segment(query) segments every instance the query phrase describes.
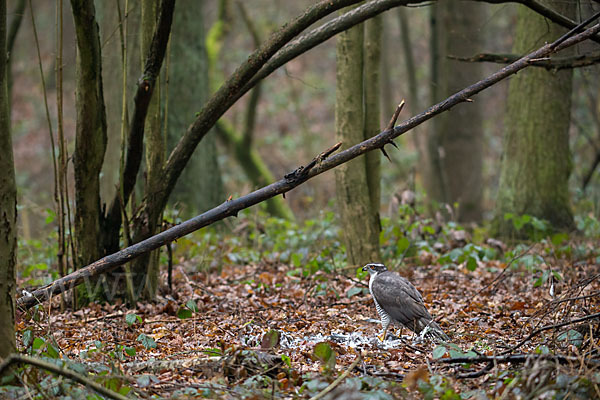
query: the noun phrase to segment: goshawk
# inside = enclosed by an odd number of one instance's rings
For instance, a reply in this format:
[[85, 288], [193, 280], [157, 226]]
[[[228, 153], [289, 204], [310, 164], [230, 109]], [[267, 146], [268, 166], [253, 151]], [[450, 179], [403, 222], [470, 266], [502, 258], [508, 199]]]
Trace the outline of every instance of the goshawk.
[[371, 263], [363, 266], [363, 271], [368, 271], [370, 274], [369, 289], [380, 317], [383, 330], [380, 340], [384, 341], [387, 330], [391, 322], [395, 322], [418, 334], [434, 338], [445, 340], [449, 339], [426, 309], [421, 294], [409, 281], [398, 274], [387, 270], [384, 264]]

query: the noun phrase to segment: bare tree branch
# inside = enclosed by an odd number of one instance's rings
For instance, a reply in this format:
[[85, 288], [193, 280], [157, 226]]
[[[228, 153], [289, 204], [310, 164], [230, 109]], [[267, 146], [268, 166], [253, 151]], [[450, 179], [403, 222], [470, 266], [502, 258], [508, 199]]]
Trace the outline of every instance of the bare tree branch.
[[[579, 68], [589, 66], [600, 63], [600, 52], [596, 52], [583, 54], [567, 57], [561, 57], [545, 58], [530, 61], [532, 66], [543, 67], [549, 70], [557, 70], [573, 68]], [[515, 54], [503, 54], [481, 53], [470, 57], [462, 57], [449, 55], [448, 58], [460, 61], [471, 62], [490, 62], [504, 64], [508, 64], [514, 62], [523, 56]]]
[[[521, 4], [554, 22], [564, 27], [571, 29], [579, 25], [578, 23], [548, 7], [536, 0], [515, 0], [511, 1], [501, 0], [473, 0], [475, 1], [484, 2], [492, 4], [501, 4], [511, 2]], [[596, 34], [591, 37], [590, 39], [600, 44], [600, 37]]]
[[544, 326], [535, 330], [529, 335], [518, 343], [502, 353], [502, 354], [506, 354], [518, 348], [524, 344], [532, 338], [542, 332], [549, 330], [555, 329], [566, 326], [571, 325], [593, 319], [600, 319], [600, 312], [592, 314], [576, 319], [564, 322], [557, 324]]
[[230, 216], [235, 216], [239, 211], [278, 195], [285, 193], [318, 175], [369, 151], [381, 148], [390, 141], [422, 123], [462, 102], [470, 101], [471, 97], [511, 75], [527, 67], [532, 59], [545, 57], [559, 50], [576, 44], [600, 32], [600, 23], [568, 39], [561, 38], [562, 42], [557, 41], [542, 47], [486, 78], [462, 90], [395, 127], [384, 131], [335, 155], [322, 159], [306, 173], [297, 173], [304, 168], [299, 168], [282, 179], [239, 198], [228, 201], [204, 213], [138, 243], [100, 259], [84, 268], [57, 280], [36, 290], [32, 294], [18, 298], [17, 305], [26, 309], [46, 300], [52, 295], [79, 284], [89, 277], [108, 272], [132, 259], [201, 228]]
[[[299, 23], [305, 15], [315, 13], [311, 21], [315, 22], [334, 10], [329, 10], [319, 17], [314, 9], [326, 6], [322, 2], [307, 10], [305, 14], [277, 32], [262, 46], [250, 55], [248, 59], [212, 97], [205, 105], [196, 120], [188, 129], [171, 154], [163, 170], [165, 178], [162, 187], [156, 190], [162, 194], [161, 204], [165, 204], [172, 189], [195, 148], [209, 130], [224, 113], [233, 104], [256, 84], [285, 63], [330, 38], [336, 34], [394, 7], [425, 3], [425, 0], [373, 0], [352, 10], [312, 31], [288, 43], [292, 38], [308, 26]], [[553, 21], [569, 29], [579, 25], [535, 0], [516, 0], [516, 2], [524, 5]], [[473, 0], [491, 3], [506, 3], [512, 1], [502, 0]], [[333, 1], [332, 7], [339, 9], [341, 5]], [[344, 6], [353, 4], [358, 1], [347, 1]], [[594, 34], [594, 40], [600, 41]]]
[[196, 119], [184, 134], [171, 153], [163, 169], [163, 174], [165, 178], [161, 183], [161, 187], [152, 189], [158, 196], [157, 202], [160, 206], [164, 206], [182, 171], [199, 143], [207, 132], [214, 126], [216, 122], [245, 92], [240, 90], [263, 66], [275, 53], [306, 28], [326, 16], [344, 7], [357, 3], [362, 0], [323, 0], [310, 7], [301, 15], [271, 35], [264, 44], [251, 53], [245, 62], [241, 64], [223, 85], [211, 96], [202, 109]]

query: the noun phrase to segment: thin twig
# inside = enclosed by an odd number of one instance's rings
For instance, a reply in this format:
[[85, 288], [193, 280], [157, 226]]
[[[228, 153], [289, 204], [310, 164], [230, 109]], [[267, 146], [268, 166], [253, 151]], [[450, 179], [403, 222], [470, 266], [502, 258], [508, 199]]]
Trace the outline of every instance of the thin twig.
[[513, 351], [521, 346], [535, 336], [540, 333], [548, 330], [555, 329], [570, 325], [600, 317], [600, 312], [592, 314], [585, 317], [580, 318], [572, 320], [557, 324], [544, 326], [533, 331], [533, 332], [520, 342], [501, 353], [502, 355], [507, 354]]
[[343, 374], [342, 374], [337, 378], [328, 386], [316, 395], [310, 398], [310, 400], [316, 400], [320, 399], [337, 387], [350, 373], [354, 369], [358, 363], [362, 358], [359, 354], [349, 368], [345, 370]]
[[[405, 100], [403, 99], [397, 107], [393, 115], [386, 128], [386, 131], [392, 130], [394, 128], [400, 113], [402, 110], [405, 104]], [[389, 157], [384, 148], [385, 144], [387, 144], [386, 142], [380, 149], [385, 157], [391, 162], [392, 162], [391, 158]], [[397, 148], [398, 148], [396, 144], [394, 143], [393, 139], [390, 139], [388, 143], [392, 145]]]

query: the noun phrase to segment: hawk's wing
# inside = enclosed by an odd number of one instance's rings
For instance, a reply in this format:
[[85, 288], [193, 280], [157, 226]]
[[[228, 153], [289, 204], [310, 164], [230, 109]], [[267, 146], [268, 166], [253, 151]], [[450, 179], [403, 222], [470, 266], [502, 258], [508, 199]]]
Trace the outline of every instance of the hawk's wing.
[[389, 315], [392, 319], [397, 321], [408, 328], [418, 333], [433, 319], [425, 307], [421, 295], [418, 291], [409, 281], [397, 274], [389, 271], [378, 274], [374, 280], [372, 287], [373, 294], [379, 304]]

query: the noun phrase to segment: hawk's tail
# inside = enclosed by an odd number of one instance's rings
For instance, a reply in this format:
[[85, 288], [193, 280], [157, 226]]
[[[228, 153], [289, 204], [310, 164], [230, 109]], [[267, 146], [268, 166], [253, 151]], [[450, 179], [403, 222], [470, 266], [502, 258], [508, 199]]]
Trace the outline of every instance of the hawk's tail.
[[432, 320], [425, 322], [422, 331], [420, 332], [422, 336], [430, 338], [430, 339], [446, 341], [451, 340], [444, 332], [436, 322]]

